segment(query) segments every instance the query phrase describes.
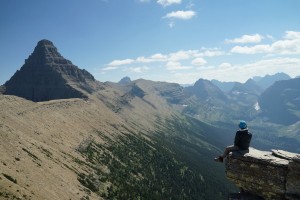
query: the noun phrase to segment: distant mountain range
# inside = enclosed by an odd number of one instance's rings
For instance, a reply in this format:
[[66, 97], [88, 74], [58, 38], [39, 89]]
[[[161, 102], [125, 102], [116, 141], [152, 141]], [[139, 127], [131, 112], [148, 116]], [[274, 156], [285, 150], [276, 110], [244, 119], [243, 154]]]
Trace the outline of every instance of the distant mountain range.
[[271, 75], [267, 75], [263, 77], [258, 77], [260, 76], [253, 77], [253, 79], [258, 85], [260, 87], [265, 90], [266, 89], [275, 83], [276, 81], [287, 80], [291, 79], [292, 78], [288, 75], [284, 73], [276, 73], [278, 74]]
[[74, 65], [60, 55], [52, 42], [47, 40], [41, 40], [23, 66], [0, 89], [0, 149], [2, 153], [0, 159], [1, 168], [0, 181], [0, 198], [14, 199], [18, 196], [22, 196], [26, 199], [70, 199], [217, 199], [225, 199], [230, 191], [237, 189], [224, 178], [224, 167], [213, 162], [213, 157], [221, 153], [226, 145], [232, 144], [238, 120], [245, 119], [254, 133], [252, 146], [263, 149], [281, 148], [300, 152], [300, 138], [297, 134], [300, 120], [300, 78], [292, 79], [283, 74], [250, 79], [244, 83], [225, 83], [200, 79], [193, 85], [185, 87], [175, 83], [159, 82], [141, 79], [132, 81], [129, 77], [125, 77], [117, 83], [97, 81], [89, 72]]
[[[284, 93], [284, 99], [281, 93], [291, 87], [287, 85], [281, 86], [280, 81], [289, 80], [293, 80], [286, 73], [278, 73], [273, 75], [267, 75], [263, 77], [254, 77], [248, 80], [244, 83], [234, 82], [222, 82], [215, 80], [210, 81], [208, 80], [200, 79], [193, 85], [183, 87], [178, 84], [161, 83], [153, 85], [169, 103], [185, 105], [181, 110], [202, 120], [215, 121], [243, 118], [251, 120], [257, 117], [262, 117], [267, 120], [281, 124], [292, 124], [300, 118], [294, 108], [298, 109], [297, 104], [289, 96]], [[51, 41], [45, 40], [40, 40], [32, 53], [21, 68], [0, 88], [0, 92], [9, 95], [16, 95], [34, 101], [47, 101], [56, 99], [79, 98], [86, 98], [91, 94], [104, 87], [102, 82], [96, 81], [92, 75], [83, 69], [80, 69], [70, 61], [61, 56]], [[135, 84], [129, 77], [125, 77], [116, 84], [111, 83], [110, 86], [123, 90], [128, 90], [129, 94], [138, 93], [138, 87], [132, 90], [128, 88]], [[290, 113], [290, 116], [284, 115], [278, 115], [279, 111], [285, 113]], [[278, 87], [282, 88], [280, 93]], [[142, 90], [139, 95], [142, 95]]]
[[[288, 75], [284, 73], [277, 73], [273, 75], [267, 75], [263, 77], [257, 76], [253, 77], [253, 78], [246, 81], [246, 83], [252, 80], [256, 83], [257, 87], [262, 88], [259, 90], [264, 90], [266, 89], [276, 82], [276, 81], [285, 80], [291, 79], [292, 78]], [[240, 85], [242, 83], [236, 82], [223, 82], [216, 80], [212, 80], [212, 83], [219, 87], [222, 91], [227, 92], [231, 91], [236, 85]]]
[[[293, 79], [284, 73], [279, 73], [272, 75], [268, 75], [264, 77], [255, 77], [246, 81], [245, 83], [233, 82], [222, 82], [215, 80], [211, 81], [200, 79], [192, 86], [184, 88], [184, 91], [190, 95], [188, 96], [194, 95], [200, 99], [215, 99], [214, 103], [214, 107], [221, 107], [225, 108], [227, 114], [232, 118], [242, 118], [250, 120], [261, 117], [268, 121], [279, 124], [290, 125], [300, 120], [299, 109], [297, 102], [297, 98], [300, 97], [297, 88], [297, 78]], [[195, 115], [200, 116], [205, 111], [200, 109], [198, 112], [194, 112]], [[293, 91], [293, 95], [286, 94], [286, 91]], [[193, 104], [193, 111], [197, 110]], [[204, 118], [207, 118], [207, 111], [206, 113]], [[204, 102], [199, 106], [203, 107]], [[202, 82], [202, 86], [198, 84]], [[226, 105], [222, 104], [226, 102]]]

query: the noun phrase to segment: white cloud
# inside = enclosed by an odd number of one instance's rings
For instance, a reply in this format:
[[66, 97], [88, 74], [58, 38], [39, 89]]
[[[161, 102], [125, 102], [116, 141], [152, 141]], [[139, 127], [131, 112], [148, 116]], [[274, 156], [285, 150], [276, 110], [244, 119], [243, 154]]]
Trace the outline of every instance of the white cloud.
[[[300, 57], [300, 32], [290, 31], [286, 31], [282, 38], [276, 40], [270, 35], [265, 36], [264, 44], [241, 45], [237, 45], [227, 52], [219, 48], [203, 48], [177, 51], [168, 53], [156, 53], [149, 56], [142, 56], [120, 60], [115, 60], [106, 65], [101, 71], [102, 74], [113, 74], [122, 70], [125, 76], [127, 72], [139, 74], [137, 76], [154, 80], [182, 83], [192, 83], [200, 78], [211, 79], [217, 79], [221, 81], [237, 81], [244, 82], [249, 78], [255, 76], [263, 76], [267, 74], [274, 74], [278, 72], [284, 72], [294, 77], [299, 75]], [[244, 60], [239, 59], [238, 55], [233, 53], [252, 54], [259, 54], [261, 55], [251, 56], [251, 59], [255, 59], [251, 63], [247, 63], [248, 57]], [[222, 56], [222, 61], [218, 58], [214, 60], [214, 56]], [[236, 62], [240, 62], [238, 65]]]
[[139, 56], [141, 57], [136, 58], [135, 62], [138, 63], [143, 63], [158, 62], [162, 62], [167, 61], [168, 57], [165, 55], [158, 53], [156, 54], [155, 54], [149, 57]]
[[209, 79], [216, 79], [224, 81], [237, 81], [244, 82], [248, 79], [254, 76], [263, 76], [267, 74], [274, 74], [280, 72], [284, 72], [291, 75], [291, 76], [295, 76], [300, 73], [298, 69], [297, 69], [300, 64], [300, 58], [292, 58], [284, 57], [282, 58], [266, 59], [251, 63], [242, 65], [235, 65], [228, 63], [223, 63], [219, 65], [220, 66], [213, 69], [214, 70], [201, 71], [202, 75]]
[[225, 52], [218, 50], [208, 50], [204, 51], [202, 54], [201, 52], [201, 56], [209, 57], [213, 57], [218, 56], [225, 55]]
[[143, 56], [136, 58], [135, 62], [136, 61], [138, 63], [146, 63], [153, 62], [153, 60], [149, 58], [147, 58]]
[[185, 51], [180, 50], [180, 51], [172, 53], [170, 53], [168, 57], [170, 58], [168, 59], [172, 61], [185, 60], [191, 58], [192, 55], [191, 54], [195, 53], [195, 52], [191, 50]]
[[[258, 61], [253, 63], [247, 64], [240, 66], [238, 66], [239, 70], [238, 73], [243, 77], [248, 77], [259, 76], [269, 74], [274, 74], [278, 72], [284, 72], [293, 76], [299, 75], [299, 71], [298, 67], [300, 64], [300, 60], [299, 58], [279, 57], [278, 58], [268, 59]], [[239, 74], [235, 74], [236, 77]]]
[[300, 39], [295, 39], [293, 40], [280, 40], [275, 42], [271, 45], [270, 50], [272, 53], [283, 54], [300, 54]]
[[221, 63], [219, 66], [220, 69], [224, 68], [222, 69], [224, 69], [232, 67], [233, 66], [229, 63]]
[[295, 39], [300, 39], [300, 32], [290, 31], [286, 31], [286, 33], [284, 37], [284, 39], [294, 40]]
[[143, 57], [145, 56], [139, 57], [134, 61], [139, 62], [160, 62], [177, 61], [184, 60], [193, 59], [201, 57], [213, 57], [218, 56], [225, 55], [225, 52], [221, 51], [218, 49], [208, 49], [204, 48], [203, 50], [196, 50], [198, 49], [190, 50], [181, 50], [167, 54], [163, 54], [159, 53], [153, 55], [149, 57]]
[[285, 35], [282, 40], [275, 41], [271, 44], [260, 45], [250, 46], [236, 46], [231, 49], [232, 54], [233, 53], [248, 54], [256, 54], [260, 53], [273, 54], [285, 55], [290, 54], [300, 54], [300, 32], [287, 31]]
[[258, 34], [253, 34], [255, 35], [243, 35], [242, 37], [233, 39], [227, 39], [226, 38], [225, 43], [257, 43], [261, 42], [261, 41], [264, 37]]
[[102, 71], [105, 71], [114, 70], [118, 68], [117, 66], [108, 66], [104, 68], [102, 68]]
[[181, 0], [157, 0], [157, 3], [163, 6], [164, 7], [169, 6], [173, 4], [179, 4], [183, 1]]
[[189, 83], [193, 83], [200, 78], [208, 79], [209, 80], [216, 79], [222, 81], [235, 81], [244, 82], [250, 78], [254, 76], [263, 76], [267, 74], [271, 75], [279, 72], [283, 72], [288, 74], [294, 77], [299, 75], [299, 71], [298, 66], [300, 66], [300, 58], [292, 58], [285, 57], [281, 58], [267, 59], [251, 63], [242, 65], [236, 65], [229, 63], [222, 63], [217, 66], [212, 66], [197, 68], [197, 70], [190, 71], [182, 71], [172, 74], [167, 77], [167, 81], [179, 83], [184, 84]]
[[150, 68], [146, 66], [141, 66], [143, 67], [131, 67], [130, 66], [129, 71], [136, 73], [142, 73], [149, 70]]
[[195, 58], [194, 61], [193, 59], [191, 63], [194, 65], [198, 66], [202, 66], [206, 64], [208, 62], [206, 60], [200, 57], [199, 58]]
[[[171, 62], [169, 64], [169, 69], [171, 68], [170, 64], [175, 62], [179, 63], [179, 61], [187, 60], [191, 60], [190, 62], [194, 65], [198, 66], [207, 63], [205, 59], [202, 57], [212, 57], [216, 56], [225, 55], [225, 53], [224, 52], [214, 48], [209, 49], [205, 48], [201, 48], [201, 50], [181, 50], [167, 54], [157, 53], [152, 55], [148, 57], [142, 56], [140, 56], [134, 59], [129, 59], [131, 58], [120, 60], [115, 60], [109, 63], [106, 68], [102, 69], [103, 70], [111, 70], [115, 69], [120, 66], [125, 65], [129, 65], [134, 66], [141, 63], [152, 63], [156, 62], [165, 63]], [[190, 68], [190, 66], [182, 66], [179, 64], [177, 64], [176, 67], [172, 66], [174, 68], [182, 69], [183, 68]]]
[[113, 66], [117, 66], [122, 65], [131, 64], [135, 61], [131, 59], [125, 59], [123, 60], [115, 60], [108, 64], [108, 65]]
[[167, 56], [160, 53], [159, 53], [152, 55], [150, 58], [155, 61], [165, 61], [167, 58]]
[[270, 45], [258, 45], [250, 47], [246, 46], [236, 46], [231, 49], [232, 54], [233, 53], [248, 54], [250, 54], [265, 53], [269, 53], [271, 52]]
[[170, 71], [174, 71], [181, 70], [190, 69], [194, 67], [190, 66], [182, 66], [180, 62], [174, 61], [169, 61], [166, 65], [166, 69]]
[[174, 11], [166, 14], [163, 18], [176, 19], [188, 20], [195, 16], [196, 14], [197, 13], [191, 10], [187, 10], [189, 11]]

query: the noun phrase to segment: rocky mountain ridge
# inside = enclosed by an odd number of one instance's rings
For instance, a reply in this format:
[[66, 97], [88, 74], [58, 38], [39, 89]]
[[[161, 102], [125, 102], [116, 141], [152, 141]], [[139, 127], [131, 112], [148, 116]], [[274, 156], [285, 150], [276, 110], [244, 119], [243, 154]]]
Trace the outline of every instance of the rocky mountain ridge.
[[265, 90], [266, 89], [272, 85], [277, 81], [288, 80], [292, 78], [288, 75], [282, 72], [281, 73], [277, 73], [273, 75], [267, 75], [263, 77], [261, 77], [257, 76], [252, 78], [257, 84], [259, 87]]
[[[182, 112], [201, 120], [216, 124], [240, 119], [242, 118], [248, 121], [253, 121], [268, 124], [272, 127], [274, 123], [285, 126], [289, 126], [298, 122], [300, 119], [298, 100], [300, 96], [297, 89], [297, 78], [290, 78], [287, 80], [278, 80], [281, 78], [289, 78], [286, 74], [280, 73], [272, 76], [260, 77], [260, 79], [250, 79], [245, 83], [236, 83], [230, 91], [224, 92], [215, 85], [214, 86], [214, 81], [199, 79], [193, 86], [183, 87], [178, 84], [163, 83], [162, 86], [156, 88], [171, 104]], [[256, 82], [259, 81], [271, 80], [276, 82], [264, 91]], [[295, 128], [291, 127], [287, 130], [294, 130]], [[294, 131], [294, 136], [298, 131]]]
[[245, 84], [249, 81], [254, 81], [257, 86], [255, 86], [260, 88], [260, 90], [264, 90], [266, 89], [275, 83], [276, 81], [287, 80], [291, 79], [292, 78], [288, 75], [282, 72], [280, 73], [278, 73], [271, 75], [268, 74], [262, 77], [260, 76], [256, 76], [247, 80], [245, 83], [233, 82], [224, 82], [216, 80], [211, 80], [212, 83], [219, 87], [222, 91], [226, 93], [230, 91], [237, 85], [241, 85]]
[[51, 41], [45, 40], [39, 41], [32, 54], [25, 60], [25, 64], [3, 85], [7, 88], [4, 94], [19, 96], [34, 101], [46, 101], [55, 99], [72, 98], [86, 98], [88, 93], [95, 91], [95, 89], [100, 87], [99, 83], [94, 78], [90, 73], [85, 70], [81, 70], [70, 61], [62, 57]]
[[[254, 79], [250, 79], [244, 83], [235, 83], [231, 91], [225, 92], [220, 89], [214, 83], [217, 81], [212, 81], [200, 79], [192, 86], [182, 88], [184, 94], [186, 95], [182, 98], [181, 103], [187, 105], [186, 110], [188, 113], [201, 118], [201, 120], [208, 119], [211, 121], [215, 121], [220, 120], [225, 121], [229, 119], [223, 118], [221, 114], [225, 112], [230, 115], [231, 119], [237, 119], [242, 118], [249, 121], [254, 120], [262, 120], [271, 123], [275, 123], [285, 125], [291, 125], [298, 122], [300, 119], [299, 109], [300, 110], [299, 100], [300, 96], [298, 88], [299, 78], [291, 78], [287, 80], [278, 80], [280, 77], [287, 78], [285, 74], [274, 75], [273, 80], [277, 80], [268, 88], [264, 90], [257, 83]], [[268, 75], [266, 79], [270, 80], [271, 79]]]

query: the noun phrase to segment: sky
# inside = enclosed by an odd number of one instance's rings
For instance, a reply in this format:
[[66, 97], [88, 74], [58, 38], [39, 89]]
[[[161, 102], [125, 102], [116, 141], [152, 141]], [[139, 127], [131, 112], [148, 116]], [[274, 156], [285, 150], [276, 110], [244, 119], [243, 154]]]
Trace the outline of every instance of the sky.
[[62, 55], [80, 68], [88, 71], [98, 80], [102, 82], [108, 81], [117, 82], [123, 77], [128, 76], [133, 80], [141, 78], [156, 81], [163, 81], [184, 84], [191, 84], [201, 78], [210, 80], [215, 79], [222, 81], [236, 81], [243, 82], [254, 76], [272, 75], [279, 72], [283, 72], [293, 77], [300, 75], [300, 0], [294, 0], [87, 0], [0, 0], [0, 85], [5, 83], [21, 67], [32, 52], [38, 41], [45, 39], [52, 41]]

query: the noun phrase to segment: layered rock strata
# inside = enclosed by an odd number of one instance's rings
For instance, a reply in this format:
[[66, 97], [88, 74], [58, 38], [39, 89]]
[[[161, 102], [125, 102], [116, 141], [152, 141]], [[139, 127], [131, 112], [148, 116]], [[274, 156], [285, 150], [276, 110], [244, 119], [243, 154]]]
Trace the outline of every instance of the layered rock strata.
[[272, 150], [272, 152], [264, 151], [260, 151], [253, 148], [250, 148], [248, 152], [235, 152], [229, 155], [229, 156], [225, 163], [227, 178], [231, 180], [237, 187], [242, 188], [244, 192], [259, 196], [267, 200], [287, 199], [292, 200], [300, 199], [300, 155], [280, 150]]
[[51, 41], [46, 40], [39, 41], [32, 54], [25, 60], [25, 64], [12, 76], [10, 80], [5, 83], [6, 90], [5, 94], [18, 96], [34, 101], [46, 101], [56, 99], [79, 98], [83, 98], [87, 96], [87, 94], [93, 92], [95, 88], [94, 86], [96, 81], [92, 75], [85, 70], [81, 70], [70, 61], [61, 56], [61, 55]]

